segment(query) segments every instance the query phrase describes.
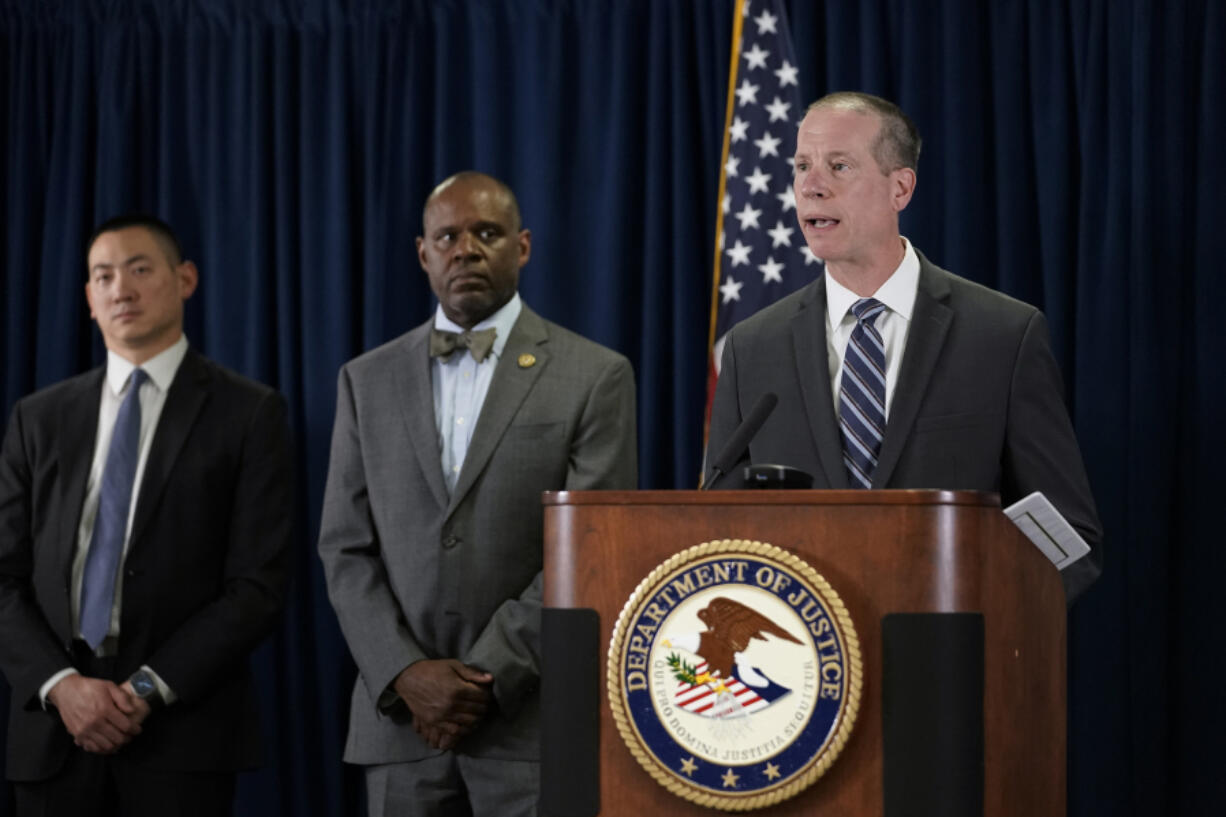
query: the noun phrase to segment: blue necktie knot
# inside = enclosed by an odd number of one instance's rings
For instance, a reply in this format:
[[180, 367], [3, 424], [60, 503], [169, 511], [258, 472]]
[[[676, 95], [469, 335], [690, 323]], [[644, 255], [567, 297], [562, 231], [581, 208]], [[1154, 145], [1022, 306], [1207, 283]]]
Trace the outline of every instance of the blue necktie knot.
[[852, 305], [851, 310], [858, 322], [872, 325], [877, 317], [885, 310], [885, 305], [873, 298], [863, 298], [858, 300]]

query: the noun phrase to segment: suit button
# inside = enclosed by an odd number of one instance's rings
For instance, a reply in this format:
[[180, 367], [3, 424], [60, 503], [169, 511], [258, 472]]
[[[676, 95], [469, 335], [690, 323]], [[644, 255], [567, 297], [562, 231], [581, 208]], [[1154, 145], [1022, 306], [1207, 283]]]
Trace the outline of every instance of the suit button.
[[454, 535], [448, 535], [443, 539], [442, 544], [444, 548], [451, 549], [457, 546], [460, 542], [459, 538]]

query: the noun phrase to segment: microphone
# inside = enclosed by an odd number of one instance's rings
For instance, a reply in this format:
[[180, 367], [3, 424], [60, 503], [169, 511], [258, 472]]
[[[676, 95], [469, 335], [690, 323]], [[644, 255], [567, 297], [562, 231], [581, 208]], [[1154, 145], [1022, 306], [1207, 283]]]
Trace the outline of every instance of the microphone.
[[704, 482], [703, 490], [709, 490], [712, 485], [731, 468], [744, 452], [752, 439], [758, 432], [776, 406], [778, 399], [776, 394], [770, 392], [763, 394], [721, 450], [714, 464], [711, 480]]

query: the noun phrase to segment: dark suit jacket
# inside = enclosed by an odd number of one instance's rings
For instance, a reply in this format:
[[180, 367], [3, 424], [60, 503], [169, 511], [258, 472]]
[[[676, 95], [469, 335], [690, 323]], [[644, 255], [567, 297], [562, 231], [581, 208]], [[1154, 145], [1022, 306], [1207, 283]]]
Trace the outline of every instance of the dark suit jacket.
[[[272, 627], [284, 599], [291, 533], [293, 480], [284, 402], [276, 392], [212, 363], [189, 349], [170, 387], [146, 463], [125, 562], [119, 643], [114, 680], [121, 681], [144, 663], [156, 671], [180, 699], [147, 719], [142, 734], [120, 751], [122, 757], [158, 768], [181, 770], [235, 770], [259, 762], [258, 723], [246, 656]], [[23, 398], [12, 410], [0, 461], [0, 664], [13, 690], [7, 746], [7, 773], [12, 780], [40, 780], [56, 773], [73, 744], [56, 711], [41, 710], [38, 687], [71, 663], [70, 571], [94, 445], [104, 368], [99, 368]]]
[[[1082, 460], [1064, 402], [1061, 376], [1050, 350], [1046, 320], [1035, 308], [938, 268], [920, 254], [920, 276], [914, 311], [873, 484], [874, 488], [971, 489], [998, 492], [1005, 506], [1035, 491], [1042, 491], [1091, 545], [1091, 552], [1062, 573], [1070, 602], [1101, 573], [1101, 530]], [[739, 487], [742, 467], [750, 462], [787, 464], [814, 475], [814, 488], [850, 488], [842, 460], [842, 447], [827, 364], [825, 276], [734, 327], [727, 337], [711, 418], [708, 452], [715, 456], [762, 393], [774, 392], [779, 403], [738, 464], [713, 486]]]
[[330, 597], [361, 675], [353, 688], [346, 761], [364, 764], [402, 762], [436, 754], [393, 707], [382, 712], [378, 701], [406, 665], [425, 658], [454, 658], [492, 673], [497, 711], [456, 747], [459, 753], [528, 760], [538, 755], [538, 686], [543, 520], [541, 493], [548, 490], [633, 489], [637, 482], [633, 374], [626, 358], [545, 320], [524, 305], [498, 362], [453, 493], [448, 495], [442, 473], [427, 343], [432, 320], [345, 365], [339, 375], [337, 407], [319, 545]]

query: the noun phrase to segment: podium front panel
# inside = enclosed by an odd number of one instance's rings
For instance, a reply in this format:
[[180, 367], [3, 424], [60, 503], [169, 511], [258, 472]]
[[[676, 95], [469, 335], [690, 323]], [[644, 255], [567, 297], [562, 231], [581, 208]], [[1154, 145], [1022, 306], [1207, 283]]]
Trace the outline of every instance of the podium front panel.
[[[1066, 607], [1058, 572], [1003, 516], [996, 495], [973, 492], [901, 491], [680, 491], [672, 492], [564, 492], [545, 494], [545, 607], [595, 611], [602, 667], [618, 615], [641, 581], [674, 554], [699, 544], [723, 540], [763, 541], [800, 557], [833, 587], [846, 606], [860, 639], [865, 682], [854, 732], [829, 770], [806, 790], [784, 802], [751, 812], [767, 815], [831, 814], [896, 816], [911, 813], [885, 800], [885, 736], [892, 733], [883, 720], [884, 673], [883, 624], [891, 614], [972, 614], [982, 625], [981, 719], [959, 703], [959, 715], [931, 736], [933, 752], [949, 745], [949, 729], [965, 736], [982, 723], [982, 769], [979, 775], [962, 770], [949, 776], [959, 788], [979, 785], [984, 815], [1028, 817], [1065, 814], [1065, 677]], [[598, 678], [570, 676], [569, 683], [595, 684], [600, 710], [598, 735], [572, 733], [574, 753], [594, 749], [599, 763], [599, 815], [712, 814], [712, 809], [693, 804], [662, 788], [632, 757], [612, 720], [603, 670]], [[951, 750], [958, 763], [970, 762], [963, 736]], [[893, 676], [891, 688], [906, 691], [908, 680]], [[892, 780], [897, 780], [898, 758], [892, 755]], [[549, 699], [541, 703], [549, 720]]]

